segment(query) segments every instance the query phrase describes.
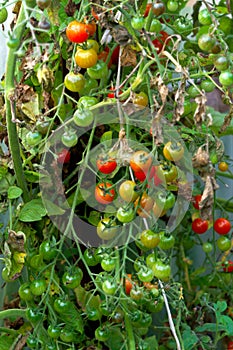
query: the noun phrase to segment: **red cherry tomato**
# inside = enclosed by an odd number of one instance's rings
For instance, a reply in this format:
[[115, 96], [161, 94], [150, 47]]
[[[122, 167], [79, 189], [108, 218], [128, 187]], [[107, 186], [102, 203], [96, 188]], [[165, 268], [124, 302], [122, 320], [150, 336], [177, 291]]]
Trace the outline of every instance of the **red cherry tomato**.
[[231, 260], [229, 260], [227, 261], [222, 264], [223, 268], [224, 273], [225, 272], [232, 273], [233, 271], [233, 261]]
[[193, 197], [193, 201], [194, 199], [193, 204], [194, 208], [198, 210], [200, 209], [199, 204], [202, 198], [202, 196], [203, 195], [199, 194]]
[[86, 24], [81, 22], [76, 21], [78, 20], [73, 20], [75, 21], [70, 22], [67, 27], [66, 30], [66, 35], [69, 40], [74, 43], [81, 43], [87, 40], [89, 36], [89, 35]]
[[133, 284], [131, 280], [132, 280], [132, 274], [127, 274], [127, 277], [126, 275], [124, 283], [125, 289], [125, 293], [128, 295], [130, 295], [130, 292], [133, 286]]
[[57, 158], [57, 162], [60, 164], [64, 164], [62, 163], [66, 164], [69, 163], [71, 156], [70, 151], [64, 148], [63, 150], [58, 153]]
[[111, 203], [115, 198], [115, 191], [113, 187], [112, 189], [113, 184], [109, 182], [104, 183], [104, 182], [97, 184], [95, 190], [95, 197], [98, 202], [105, 205]]
[[195, 233], [200, 234], [201, 234], [205, 233], [208, 229], [208, 222], [207, 220], [203, 220], [200, 218], [196, 218], [192, 223], [192, 229]]
[[110, 157], [107, 155], [102, 155], [97, 159], [96, 164], [98, 169], [101, 173], [105, 174], [109, 174], [113, 172], [116, 168], [117, 167], [117, 163], [115, 159]]
[[231, 228], [231, 224], [227, 219], [223, 218], [219, 218], [215, 220], [214, 225], [214, 227], [213, 225], [215, 231], [220, 235], [224, 235], [228, 234]]

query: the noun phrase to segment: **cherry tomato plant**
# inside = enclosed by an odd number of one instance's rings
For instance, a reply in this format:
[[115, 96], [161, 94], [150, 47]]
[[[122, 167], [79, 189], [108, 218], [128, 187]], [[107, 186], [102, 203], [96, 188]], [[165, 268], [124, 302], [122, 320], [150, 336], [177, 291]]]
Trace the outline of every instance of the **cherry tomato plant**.
[[[14, 12], [15, 19], [6, 31], [10, 6], [3, 0], [0, 6], [0, 23], [7, 49], [6, 68], [0, 91], [0, 234], [1, 272], [0, 323], [0, 349], [102, 349], [111, 350], [170, 349], [189, 350], [231, 348], [233, 334], [232, 307], [233, 300], [232, 213], [232, 155], [227, 153], [222, 136], [233, 135], [232, 109], [233, 89], [232, 1], [195, 1], [191, 9], [189, 1], [168, 0], [109, 2], [30, 0], [15, 1]], [[221, 198], [222, 188], [229, 189], [227, 197]]]

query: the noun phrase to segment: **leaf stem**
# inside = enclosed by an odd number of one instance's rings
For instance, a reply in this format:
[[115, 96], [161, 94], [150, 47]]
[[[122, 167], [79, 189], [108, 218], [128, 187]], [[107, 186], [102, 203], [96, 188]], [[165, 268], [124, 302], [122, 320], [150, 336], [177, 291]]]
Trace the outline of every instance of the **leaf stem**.
[[[11, 109], [15, 106], [12, 102], [14, 98], [15, 83], [14, 78], [16, 66], [17, 57], [17, 53], [18, 47], [9, 49], [6, 65], [5, 91], [6, 111], [7, 132], [8, 132], [9, 145], [11, 153], [14, 166], [14, 169], [18, 186], [24, 191], [22, 195], [24, 202], [30, 201], [30, 197], [25, 178], [22, 165], [22, 161], [20, 155], [20, 147], [19, 140], [17, 132], [17, 124], [13, 121], [14, 117], [14, 110]], [[15, 38], [20, 41], [25, 29], [25, 10], [22, 2], [14, 33]]]

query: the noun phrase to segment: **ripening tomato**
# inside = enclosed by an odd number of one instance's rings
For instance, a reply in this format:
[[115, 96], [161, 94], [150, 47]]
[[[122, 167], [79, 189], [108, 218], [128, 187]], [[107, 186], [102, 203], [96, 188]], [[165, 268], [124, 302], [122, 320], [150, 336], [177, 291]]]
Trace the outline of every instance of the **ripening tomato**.
[[198, 40], [198, 45], [201, 50], [208, 52], [210, 52], [214, 46], [216, 42], [216, 39], [211, 35], [207, 33], [200, 36]]
[[97, 159], [96, 163], [97, 167], [97, 168], [101, 173], [105, 174], [109, 174], [113, 172], [116, 168], [117, 167], [117, 163], [115, 159], [106, 154], [101, 154]]
[[151, 166], [152, 162], [152, 156], [146, 151], [139, 150], [139, 151], [134, 152], [130, 160], [130, 165], [133, 171], [138, 172], [144, 172], [148, 170]]
[[78, 66], [82, 68], [89, 68], [93, 66], [97, 63], [98, 57], [96, 52], [93, 48], [87, 49], [85, 49], [78, 47], [76, 52], [75, 55], [75, 61]]
[[96, 24], [95, 21], [87, 22], [85, 20], [85, 24], [86, 30], [89, 36], [93, 36], [95, 34], [96, 30], [97, 26], [96, 28]]
[[227, 162], [222, 161], [222, 163], [221, 161], [218, 165], [218, 169], [222, 172], [226, 172], [227, 171], [229, 167]]
[[69, 40], [74, 43], [82, 43], [88, 39], [89, 35], [87, 27], [85, 23], [80, 22], [76, 20], [73, 20], [73, 21], [69, 23], [66, 29], [66, 35]]
[[160, 239], [160, 238], [159, 234], [154, 232], [151, 230], [147, 229], [142, 232], [140, 236], [141, 243], [147, 248], [152, 249], [159, 245]]
[[155, 16], [159, 16], [163, 14], [165, 12], [166, 8], [164, 3], [159, 1], [155, 1], [157, 2], [152, 3], [152, 5], [151, 9], [155, 15]]
[[220, 235], [224, 235], [228, 234], [231, 228], [231, 224], [228, 219], [223, 218], [219, 218], [215, 220], [214, 225], [214, 227], [213, 225], [215, 231]]
[[184, 148], [180, 142], [172, 142], [170, 141], [166, 143], [163, 149], [163, 154], [166, 159], [174, 162], [178, 161], [183, 157], [184, 153]]
[[198, 210], [200, 210], [199, 203], [201, 202], [202, 196], [203, 195], [199, 194], [193, 197], [193, 207]]
[[57, 162], [60, 164], [65, 164], [69, 163], [71, 156], [71, 155], [70, 151], [64, 148], [64, 149], [61, 150], [57, 155]]
[[137, 198], [139, 196], [139, 192], [137, 190], [136, 184], [134, 181], [128, 180], [124, 180], [126, 181], [122, 182], [119, 188], [119, 194], [121, 198], [125, 201], [129, 203], [130, 202], [134, 202]]
[[145, 107], [148, 105], [148, 97], [146, 93], [142, 91], [143, 92], [135, 93], [134, 92], [133, 98], [132, 100], [133, 104], [140, 106]]
[[65, 87], [69, 90], [73, 92], [77, 92], [81, 91], [84, 87], [85, 83], [85, 79], [83, 75], [80, 73], [69, 72], [65, 77], [64, 82]]
[[145, 191], [140, 198], [139, 196], [134, 203], [135, 207], [137, 207], [137, 214], [142, 217], [147, 218], [149, 215], [149, 213], [153, 207], [154, 203], [154, 201]]
[[125, 293], [128, 295], [130, 295], [130, 292], [133, 286], [132, 279], [132, 274], [127, 274], [124, 280]]
[[224, 273], [225, 272], [232, 273], [233, 271], [233, 261], [229, 260], [227, 261], [226, 261], [222, 264], [223, 268]]
[[195, 233], [200, 234], [201, 234], [205, 233], [208, 229], [208, 222], [207, 220], [203, 220], [200, 218], [196, 218], [192, 223], [192, 229]]
[[95, 197], [98, 202], [106, 205], [112, 202], [115, 198], [116, 193], [113, 187], [113, 184], [109, 182], [102, 182], [98, 184], [97, 183], [95, 190]]
[[227, 350], [233, 350], [233, 341], [229, 341], [231, 342], [228, 342], [227, 347], [228, 345]]

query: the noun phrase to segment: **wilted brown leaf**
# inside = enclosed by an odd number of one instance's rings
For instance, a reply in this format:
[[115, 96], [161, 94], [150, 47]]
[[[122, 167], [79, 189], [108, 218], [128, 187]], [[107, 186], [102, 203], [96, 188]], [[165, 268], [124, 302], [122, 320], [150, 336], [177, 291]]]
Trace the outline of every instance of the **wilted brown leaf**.
[[122, 46], [124, 46], [128, 44], [132, 41], [132, 37], [129, 33], [128, 31], [124, 26], [120, 25], [114, 25], [112, 29], [111, 34], [113, 37], [116, 43], [117, 43]]
[[181, 116], [183, 115], [184, 111], [185, 90], [186, 86], [186, 80], [187, 79], [183, 78], [175, 94], [175, 100], [176, 104], [173, 117], [173, 122], [179, 121]]
[[195, 98], [195, 102], [197, 103], [197, 107], [194, 114], [194, 121], [198, 128], [199, 127], [200, 127], [205, 120], [206, 118], [206, 104], [207, 100], [205, 95], [200, 95]]
[[230, 124], [233, 117], [233, 105], [231, 105], [230, 108], [229, 114], [226, 115], [224, 119], [224, 122], [220, 130], [220, 133], [224, 132]]
[[193, 157], [192, 161], [194, 169], [195, 168], [199, 168], [207, 166], [209, 163], [209, 155], [207, 151], [201, 146], [200, 146], [197, 151]]
[[213, 207], [214, 201], [214, 194], [215, 190], [219, 187], [216, 182], [215, 178], [213, 176], [207, 175], [205, 181], [205, 186], [204, 190], [202, 194], [202, 198], [199, 204], [200, 210], [200, 215], [203, 220], [212, 220]]
[[132, 49], [130, 45], [126, 45], [122, 50], [121, 59], [121, 65], [124, 66], [136, 66], [137, 62], [137, 58], [136, 51]]

